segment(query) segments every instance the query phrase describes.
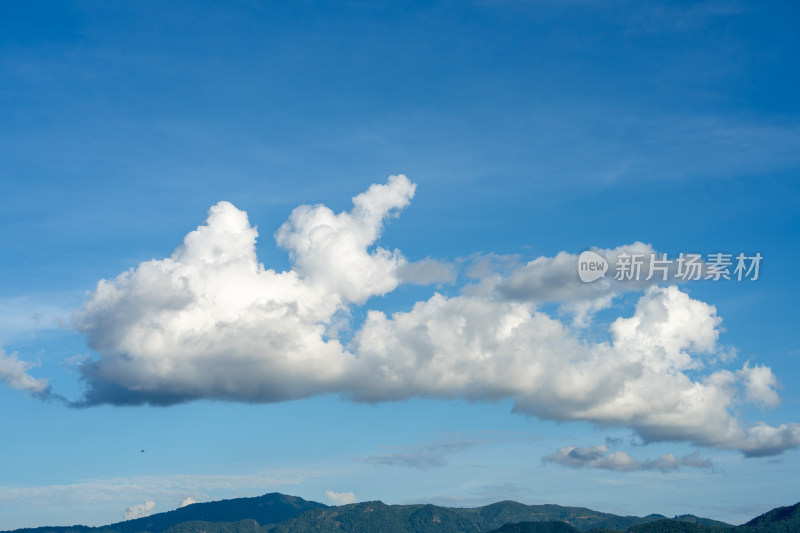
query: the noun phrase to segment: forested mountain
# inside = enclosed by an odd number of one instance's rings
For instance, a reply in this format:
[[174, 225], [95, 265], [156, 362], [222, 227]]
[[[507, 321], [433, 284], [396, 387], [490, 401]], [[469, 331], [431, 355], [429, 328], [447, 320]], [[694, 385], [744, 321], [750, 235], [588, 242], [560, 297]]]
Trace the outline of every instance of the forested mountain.
[[676, 520], [662, 520], [634, 526], [630, 528], [630, 533], [796, 533], [800, 532], [800, 503], [791, 506], [779, 507], [757, 517], [743, 525], [735, 527], [723, 527], [703, 519], [699, 519], [691, 522]]
[[[557, 521], [537, 522], [529, 522], [531, 521], [513, 524], [509, 523], [490, 533], [578, 533], [580, 530], [564, 522]], [[591, 530], [594, 531], [601, 531], [599, 530]]]
[[480, 532], [499, 528], [505, 524], [527, 521], [559, 521], [572, 524], [583, 530], [592, 529], [597, 525], [613, 518], [624, 518], [606, 513], [601, 513], [587, 509], [554, 505], [526, 505], [511, 501], [505, 501], [478, 508], [448, 508], [429, 505], [387, 505], [381, 502], [368, 502], [310, 511], [276, 527], [276, 533], [296, 533], [308, 531], [323, 533], [341, 532], [345, 531], [371, 533], [379, 531], [404, 533], [451, 532], [471, 531]]
[[[277, 493], [272, 493], [257, 497], [234, 499], [192, 504], [168, 512], [158, 513], [142, 518], [125, 521], [96, 528], [91, 528], [84, 526], [58, 527], [46, 527], [16, 530], [20, 533], [136, 533], [141, 532], [160, 533], [180, 524], [190, 522], [227, 523], [245, 520], [254, 521], [261, 526], [280, 523], [309, 510], [328, 507], [323, 504], [305, 500], [301, 498]], [[246, 533], [243, 528], [239, 533]]]
[[800, 531], [800, 503], [790, 506], [776, 508], [755, 518], [743, 525], [747, 529], [747, 533], [781, 533], [791, 531]]
[[800, 504], [774, 509], [740, 526], [735, 527], [725, 523], [691, 515], [682, 515], [669, 519], [661, 515], [650, 515], [643, 517], [614, 515], [585, 508], [554, 505], [526, 505], [509, 500], [475, 508], [451, 508], [432, 505], [387, 505], [379, 501], [330, 507], [323, 504], [277, 493], [253, 498], [242, 498], [189, 505], [175, 510], [95, 528], [86, 526], [50, 527], [17, 530], [13, 533], [332, 533], [577, 533], [581, 532], [604, 533], [617, 532], [642, 533], [800, 533]]

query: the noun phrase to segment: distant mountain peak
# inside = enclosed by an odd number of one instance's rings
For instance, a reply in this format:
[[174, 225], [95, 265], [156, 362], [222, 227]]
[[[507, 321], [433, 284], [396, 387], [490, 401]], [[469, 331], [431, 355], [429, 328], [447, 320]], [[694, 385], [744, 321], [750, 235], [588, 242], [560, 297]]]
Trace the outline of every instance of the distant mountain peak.
[[756, 526], [774, 522], [777, 522], [793, 520], [798, 522], [798, 527], [797, 531], [800, 531], [800, 502], [790, 506], [777, 507], [751, 520], [743, 525], [748, 526]]

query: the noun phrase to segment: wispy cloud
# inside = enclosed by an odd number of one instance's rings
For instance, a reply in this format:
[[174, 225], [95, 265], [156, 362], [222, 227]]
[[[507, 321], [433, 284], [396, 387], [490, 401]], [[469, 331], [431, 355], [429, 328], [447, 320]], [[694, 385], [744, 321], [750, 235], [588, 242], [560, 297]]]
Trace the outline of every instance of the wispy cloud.
[[359, 460], [369, 464], [385, 466], [398, 466], [425, 470], [433, 468], [445, 467], [449, 464], [446, 456], [457, 453], [478, 445], [481, 441], [473, 440], [464, 440], [416, 446], [402, 446], [394, 447], [397, 451], [385, 454], [378, 454], [361, 458]]
[[0, 342], [6, 343], [22, 334], [29, 335], [34, 331], [65, 329], [69, 327], [70, 318], [74, 310], [75, 303], [80, 301], [82, 295], [69, 293], [58, 293], [45, 295], [31, 295], [23, 297], [5, 298], [0, 298]]
[[398, 269], [398, 274], [403, 282], [423, 285], [434, 284], [450, 283], [456, 280], [456, 271], [454, 266], [446, 262], [440, 260], [429, 258], [415, 262], [402, 264]]
[[218, 493], [240, 494], [244, 491], [251, 491], [256, 495], [279, 487], [299, 484], [310, 478], [325, 475], [329, 472], [306, 470], [276, 470], [240, 475], [191, 475], [171, 474], [156, 476], [145, 476], [85, 479], [65, 484], [29, 486], [16, 486], [0, 485], [0, 506], [22, 504], [33, 507], [54, 505], [73, 506], [110, 502], [124, 503], [145, 498], [159, 502], [171, 502], [176, 508], [179, 503], [195, 499], [186, 497], [187, 493], [202, 499], [210, 499]]

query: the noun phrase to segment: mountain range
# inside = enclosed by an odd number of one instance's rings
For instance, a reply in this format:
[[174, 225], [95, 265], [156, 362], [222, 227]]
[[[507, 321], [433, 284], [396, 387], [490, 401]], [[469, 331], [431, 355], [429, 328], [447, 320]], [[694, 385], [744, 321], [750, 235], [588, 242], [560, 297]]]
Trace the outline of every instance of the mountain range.
[[644, 517], [615, 515], [585, 508], [554, 505], [527, 505], [512, 501], [503, 501], [476, 508], [454, 508], [420, 504], [412, 505], [388, 505], [379, 501], [356, 503], [334, 507], [278, 493], [270, 493], [259, 497], [234, 499], [188, 505], [175, 510], [99, 527], [75, 526], [43, 527], [16, 530], [12, 533], [345, 533], [606, 533], [617, 532], [640, 533], [800, 533], [800, 503], [786, 507], [778, 507], [740, 526], [691, 515], [682, 515], [669, 518], [655, 513]]

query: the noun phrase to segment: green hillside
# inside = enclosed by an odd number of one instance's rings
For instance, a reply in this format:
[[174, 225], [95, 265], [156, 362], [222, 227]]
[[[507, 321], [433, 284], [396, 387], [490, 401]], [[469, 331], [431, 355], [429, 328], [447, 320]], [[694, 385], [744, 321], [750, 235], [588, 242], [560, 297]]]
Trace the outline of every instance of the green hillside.
[[17, 530], [13, 533], [338, 533], [607, 533], [615, 532], [632, 533], [800, 533], [800, 504], [774, 509], [736, 528], [725, 523], [691, 515], [681, 515], [669, 520], [662, 515], [623, 516], [600, 512], [585, 508], [554, 505], [526, 505], [509, 500], [475, 508], [450, 508], [431, 505], [388, 505], [378, 501], [331, 507], [319, 503], [277, 493], [255, 497], [194, 504], [167, 512], [96, 528], [83, 526], [49, 527]]
[[698, 517], [694, 515], [688, 514], [683, 515], [674, 516], [673, 520], [678, 520], [684, 522], [688, 522], [706, 526], [715, 527], [731, 528], [732, 526], [724, 522], [719, 521], [705, 518]]
[[782, 533], [792, 531], [800, 531], [800, 503], [790, 506], [776, 508], [755, 518], [740, 527], [748, 533]]
[[724, 527], [716, 527], [699, 524], [695, 522], [684, 521], [673, 519], [664, 519], [631, 526], [628, 533], [725, 533], [730, 533], [738, 528]]
[[693, 517], [689, 520], [662, 520], [634, 526], [630, 528], [630, 533], [796, 533], [800, 532], [800, 503], [790, 506], [776, 508], [740, 526], [732, 527], [719, 527], [719, 523], [705, 519]]
[[494, 530], [489, 533], [578, 533], [580, 530], [564, 522], [556, 521], [547, 521], [545, 522], [524, 522], [513, 524], [507, 524], [498, 529]]
[[418, 505], [390, 506], [378, 501], [353, 504], [332, 508], [312, 510], [277, 526], [272, 533], [303, 533], [307, 532], [324, 533], [344, 532], [353, 533], [458, 533], [468, 531], [482, 531], [477, 525], [454, 510], [430, 505]]
[[[97, 528], [91, 528], [84, 526], [56, 527], [46, 527], [16, 530], [16, 533], [137, 533], [141, 532], [160, 533], [186, 522], [201, 521], [215, 523], [236, 522], [244, 520], [252, 520], [260, 525], [275, 524], [285, 521], [309, 510], [328, 507], [320, 503], [303, 500], [302, 498], [275, 493], [270, 493], [259, 497], [234, 499], [192, 504], [167, 512], [154, 514], [147, 517], [121, 522]], [[244, 529], [238, 533], [247, 533]], [[230, 533], [234, 530], [225, 530]]]
[[249, 519], [233, 522], [219, 522], [191, 521], [183, 522], [168, 529], [163, 533], [267, 533], [269, 526], [261, 526], [256, 520]]
[[596, 528], [601, 524], [615, 518], [624, 518], [608, 513], [603, 513], [580, 507], [569, 507], [550, 504], [542, 505], [526, 505], [511, 501], [504, 501], [473, 509], [456, 509], [456, 511], [472, 518], [479, 526], [482, 531], [496, 529], [509, 523], [555, 521], [564, 522], [573, 526], [580, 530], [586, 530]]

